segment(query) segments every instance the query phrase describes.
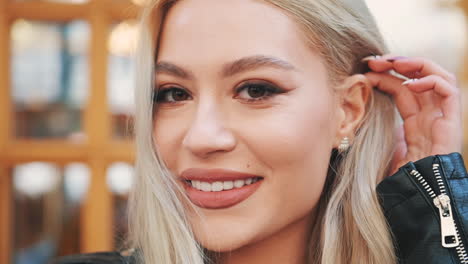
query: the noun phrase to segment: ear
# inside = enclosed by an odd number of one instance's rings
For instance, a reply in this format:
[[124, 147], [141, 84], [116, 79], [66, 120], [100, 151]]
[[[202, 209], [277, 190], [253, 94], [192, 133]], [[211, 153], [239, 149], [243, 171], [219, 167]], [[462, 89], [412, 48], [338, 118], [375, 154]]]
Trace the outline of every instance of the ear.
[[332, 147], [337, 148], [344, 137], [348, 137], [352, 145], [355, 134], [365, 116], [366, 106], [370, 96], [371, 96], [372, 86], [370, 82], [363, 74], [356, 74], [346, 78], [337, 89], [337, 103], [336, 122], [337, 120], [336, 129], [336, 137]]

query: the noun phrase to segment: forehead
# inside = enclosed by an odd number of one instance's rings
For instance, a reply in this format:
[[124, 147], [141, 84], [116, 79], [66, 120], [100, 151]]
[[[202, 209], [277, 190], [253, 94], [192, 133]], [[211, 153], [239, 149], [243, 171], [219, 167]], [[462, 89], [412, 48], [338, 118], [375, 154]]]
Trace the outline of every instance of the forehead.
[[170, 10], [164, 23], [160, 41], [159, 60], [168, 60], [180, 63], [203, 58], [205, 62], [223, 61], [261, 54], [276, 57], [296, 63], [310, 59], [317, 56], [309, 46], [303, 33], [295, 21], [280, 9], [263, 1], [253, 0], [183, 0], [174, 5]]

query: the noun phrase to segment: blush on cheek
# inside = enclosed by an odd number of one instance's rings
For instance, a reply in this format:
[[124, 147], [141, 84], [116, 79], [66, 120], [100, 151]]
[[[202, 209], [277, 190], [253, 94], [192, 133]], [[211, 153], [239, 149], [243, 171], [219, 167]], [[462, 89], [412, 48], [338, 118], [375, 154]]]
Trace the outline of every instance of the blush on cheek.
[[254, 154], [255, 157], [271, 171], [270, 178], [265, 178], [265, 184], [271, 183], [271, 189], [267, 195], [270, 204], [273, 202], [278, 203], [274, 207], [287, 209], [288, 213], [296, 217], [301, 217], [315, 207], [320, 197], [326, 177], [329, 163], [334, 133], [332, 133], [333, 121], [328, 117], [331, 110], [327, 103], [301, 101], [301, 99], [296, 98], [295, 104], [291, 103], [277, 112], [256, 120], [251, 119], [247, 120], [251, 125], [244, 123], [244, 128], [251, 128], [243, 132], [243, 140]]
[[287, 113], [273, 114], [269, 117], [258, 120], [244, 120], [244, 127], [248, 129], [243, 134], [246, 144], [257, 153], [256, 156], [263, 159], [265, 163], [274, 166], [277, 164], [301, 164], [307, 159], [312, 162], [315, 156], [319, 156], [323, 155], [329, 157], [333, 141], [332, 122], [328, 117], [330, 113], [324, 113], [309, 109], [309, 111], [299, 113], [295, 112], [288, 114]]

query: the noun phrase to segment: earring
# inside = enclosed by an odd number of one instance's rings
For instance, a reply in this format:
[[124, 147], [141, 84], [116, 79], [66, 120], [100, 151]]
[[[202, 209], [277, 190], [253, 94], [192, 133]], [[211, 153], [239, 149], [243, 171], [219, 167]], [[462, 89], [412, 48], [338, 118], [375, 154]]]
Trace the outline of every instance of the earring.
[[349, 148], [350, 144], [349, 143], [349, 139], [348, 137], [344, 137], [341, 142], [338, 148], [338, 151], [341, 153], [345, 151]]

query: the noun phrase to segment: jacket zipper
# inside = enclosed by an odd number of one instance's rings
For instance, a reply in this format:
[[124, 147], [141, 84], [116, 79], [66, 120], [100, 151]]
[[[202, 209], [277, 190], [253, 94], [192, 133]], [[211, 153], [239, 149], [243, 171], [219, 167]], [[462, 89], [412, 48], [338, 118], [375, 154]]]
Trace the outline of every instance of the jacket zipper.
[[[468, 262], [468, 257], [465, 246], [464, 245], [458, 230], [458, 228], [455, 222], [452, 217], [453, 224], [453, 226], [455, 230], [456, 239], [458, 240], [458, 244], [456, 247], [456, 251], [459, 258], [462, 264], [467, 264]], [[446, 196], [448, 200], [448, 205], [450, 209], [450, 215], [452, 216], [452, 212], [450, 203], [450, 199], [446, 193], [445, 185], [443, 180], [441, 176], [440, 169], [439, 171], [440, 164], [434, 162], [433, 166], [433, 170], [439, 187], [442, 195]], [[441, 211], [440, 207], [439, 209], [439, 213]]]
[[439, 189], [440, 193], [437, 195], [421, 174], [417, 170], [413, 170], [410, 172], [421, 185], [433, 200], [434, 205], [438, 208], [440, 218], [442, 246], [446, 248], [455, 248], [459, 260], [461, 264], [468, 264], [468, 256], [465, 247], [458, 231], [458, 229], [453, 217], [453, 213], [449, 196], [447, 195], [445, 185], [440, 173], [439, 168], [440, 164], [437, 163], [433, 164], [433, 169]]

